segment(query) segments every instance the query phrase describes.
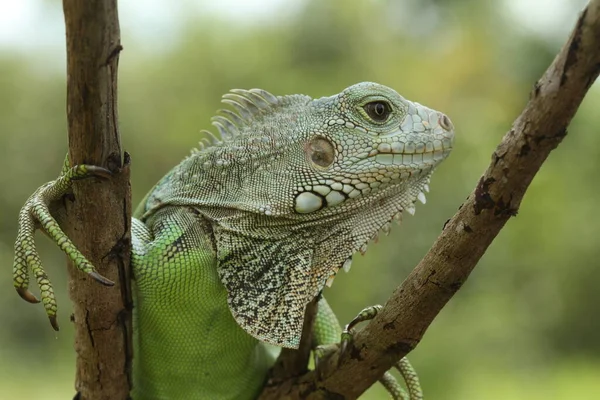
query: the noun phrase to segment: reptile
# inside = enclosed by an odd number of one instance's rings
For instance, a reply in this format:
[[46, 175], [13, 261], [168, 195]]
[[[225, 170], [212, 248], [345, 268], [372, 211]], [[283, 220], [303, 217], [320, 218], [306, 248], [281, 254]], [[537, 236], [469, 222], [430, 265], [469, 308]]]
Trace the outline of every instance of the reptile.
[[[447, 115], [406, 99], [392, 89], [376, 83], [362, 81], [332, 96], [315, 99], [305, 95], [276, 96], [262, 89], [232, 90], [221, 100], [232, 108], [221, 110], [211, 119], [219, 134], [206, 133], [206, 139], [149, 191], [132, 217], [132, 258], [134, 309], [133, 399], [253, 399], [259, 394], [275, 357], [272, 347], [297, 348], [300, 342], [305, 308], [325, 288], [340, 269], [349, 270], [353, 254], [366, 252], [367, 243], [381, 232], [388, 234], [392, 221], [400, 221], [404, 211], [414, 215], [417, 199], [424, 203], [432, 173], [453, 147], [454, 128]], [[109, 177], [110, 172], [94, 165], [70, 165], [67, 157], [60, 177], [40, 187], [26, 202], [20, 213], [13, 272], [15, 290], [28, 302], [40, 301], [28, 290], [30, 273], [36, 278], [48, 317], [57, 330], [57, 305], [52, 286], [42, 266], [32, 235], [40, 228], [73, 260], [75, 267], [102, 283], [110, 284], [75, 247], [50, 212], [49, 203], [69, 193], [73, 180], [92, 176]], [[319, 303], [315, 333], [318, 345], [340, 340], [341, 328], [324, 298]], [[373, 316], [378, 307], [366, 309], [348, 326]], [[390, 374], [381, 380], [393, 392], [397, 387]]]

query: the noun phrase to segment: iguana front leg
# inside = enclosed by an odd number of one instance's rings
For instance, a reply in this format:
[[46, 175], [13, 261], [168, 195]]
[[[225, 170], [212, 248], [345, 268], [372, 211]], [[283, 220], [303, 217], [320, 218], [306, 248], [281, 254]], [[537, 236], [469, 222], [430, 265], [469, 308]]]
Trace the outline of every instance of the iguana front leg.
[[112, 175], [107, 169], [90, 165], [79, 165], [69, 168], [68, 159], [66, 159], [60, 176], [56, 180], [46, 183], [35, 191], [22, 208], [19, 214], [18, 234], [15, 244], [15, 254], [13, 268], [13, 284], [19, 295], [25, 300], [31, 303], [37, 303], [41, 301], [29, 291], [29, 277], [30, 271], [34, 275], [41, 293], [41, 299], [51, 324], [55, 331], [59, 329], [56, 317], [57, 307], [52, 284], [42, 266], [36, 247], [34, 239], [35, 230], [40, 229], [46, 234], [69, 256], [76, 268], [103, 284], [109, 286], [115, 284], [98, 273], [94, 267], [76, 247], [62, 230], [50, 210], [50, 204], [57, 201], [70, 192], [73, 181], [94, 176], [108, 178]]
[[[316, 347], [314, 352], [315, 356], [315, 366], [318, 367], [319, 361], [327, 356], [338, 347], [337, 341], [340, 340], [340, 352], [345, 352], [348, 344], [352, 339], [354, 327], [358, 324], [373, 319], [379, 312], [382, 308], [381, 304], [365, 308], [342, 330], [336, 316], [331, 308], [323, 297], [319, 302], [319, 308], [315, 322], [314, 335]], [[408, 359], [405, 357], [394, 365], [398, 370], [402, 376], [408, 391], [404, 389], [392, 374], [388, 371], [378, 380], [386, 389], [390, 394], [394, 400], [423, 400], [423, 394], [417, 373], [413, 368]]]

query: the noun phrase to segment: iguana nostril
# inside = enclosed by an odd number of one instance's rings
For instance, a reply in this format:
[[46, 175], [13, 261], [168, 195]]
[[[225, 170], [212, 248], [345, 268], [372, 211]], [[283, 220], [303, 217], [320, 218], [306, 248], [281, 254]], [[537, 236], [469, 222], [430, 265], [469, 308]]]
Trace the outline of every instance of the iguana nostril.
[[449, 131], [454, 129], [453, 125], [449, 118], [444, 114], [440, 113], [439, 122], [440, 126], [446, 130]]

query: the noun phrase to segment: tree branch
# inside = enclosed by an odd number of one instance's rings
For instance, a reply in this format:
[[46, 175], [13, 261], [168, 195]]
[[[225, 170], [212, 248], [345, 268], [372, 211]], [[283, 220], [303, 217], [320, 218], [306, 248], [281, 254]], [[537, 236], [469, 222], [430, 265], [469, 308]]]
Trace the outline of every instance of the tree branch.
[[122, 162], [117, 110], [117, 67], [121, 45], [116, 0], [63, 0], [66, 29], [67, 59], [67, 109], [70, 164], [92, 164], [107, 168], [114, 173], [113, 179], [102, 181], [92, 179], [76, 182], [73, 189], [74, 202], [66, 202], [67, 218], [64, 231], [102, 275], [117, 283], [112, 287], [104, 287], [70, 266], [69, 271], [70, 295], [74, 305], [75, 347], [77, 354], [76, 399], [127, 399], [130, 391], [131, 329], [131, 302], [129, 265], [130, 249], [130, 226], [131, 206], [129, 181], [128, 154]]
[[537, 172], [551, 151], [557, 147], [567, 133], [566, 129], [589, 88], [600, 72], [600, 0], [592, 0], [581, 14], [569, 39], [540, 80], [535, 84], [526, 107], [493, 153], [491, 163], [468, 198], [451, 220], [447, 222], [442, 232], [428, 253], [407, 278], [394, 292], [380, 314], [363, 330], [355, 335], [353, 343], [342, 356], [337, 352], [320, 366], [319, 375], [313, 371], [284, 384], [266, 387], [260, 399], [279, 399], [356, 398], [377, 380], [387, 370], [416, 346], [435, 317], [466, 280], [478, 261], [509, 218], [516, 215], [525, 192]]

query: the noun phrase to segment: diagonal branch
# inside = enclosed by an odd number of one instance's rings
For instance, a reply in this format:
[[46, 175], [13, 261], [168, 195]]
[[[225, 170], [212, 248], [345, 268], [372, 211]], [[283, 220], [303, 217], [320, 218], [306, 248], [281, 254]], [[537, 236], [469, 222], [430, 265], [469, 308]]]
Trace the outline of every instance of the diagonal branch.
[[289, 398], [293, 399], [342, 398], [351, 399], [359, 396], [396, 362], [416, 346], [435, 317], [463, 284], [488, 247], [510, 217], [516, 215], [524, 195], [533, 178], [551, 151], [558, 146], [567, 133], [566, 129], [589, 88], [600, 73], [600, 0], [592, 0], [581, 14], [569, 39], [547, 70], [534, 86], [528, 104], [494, 152], [489, 166], [473, 191], [454, 216], [446, 224], [441, 234], [423, 259], [402, 284], [395, 290], [382, 311], [365, 329], [355, 335], [354, 341], [341, 358], [338, 351], [321, 366], [319, 376], [313, 371], [284, 384], [265, 387], [261, 399]]

